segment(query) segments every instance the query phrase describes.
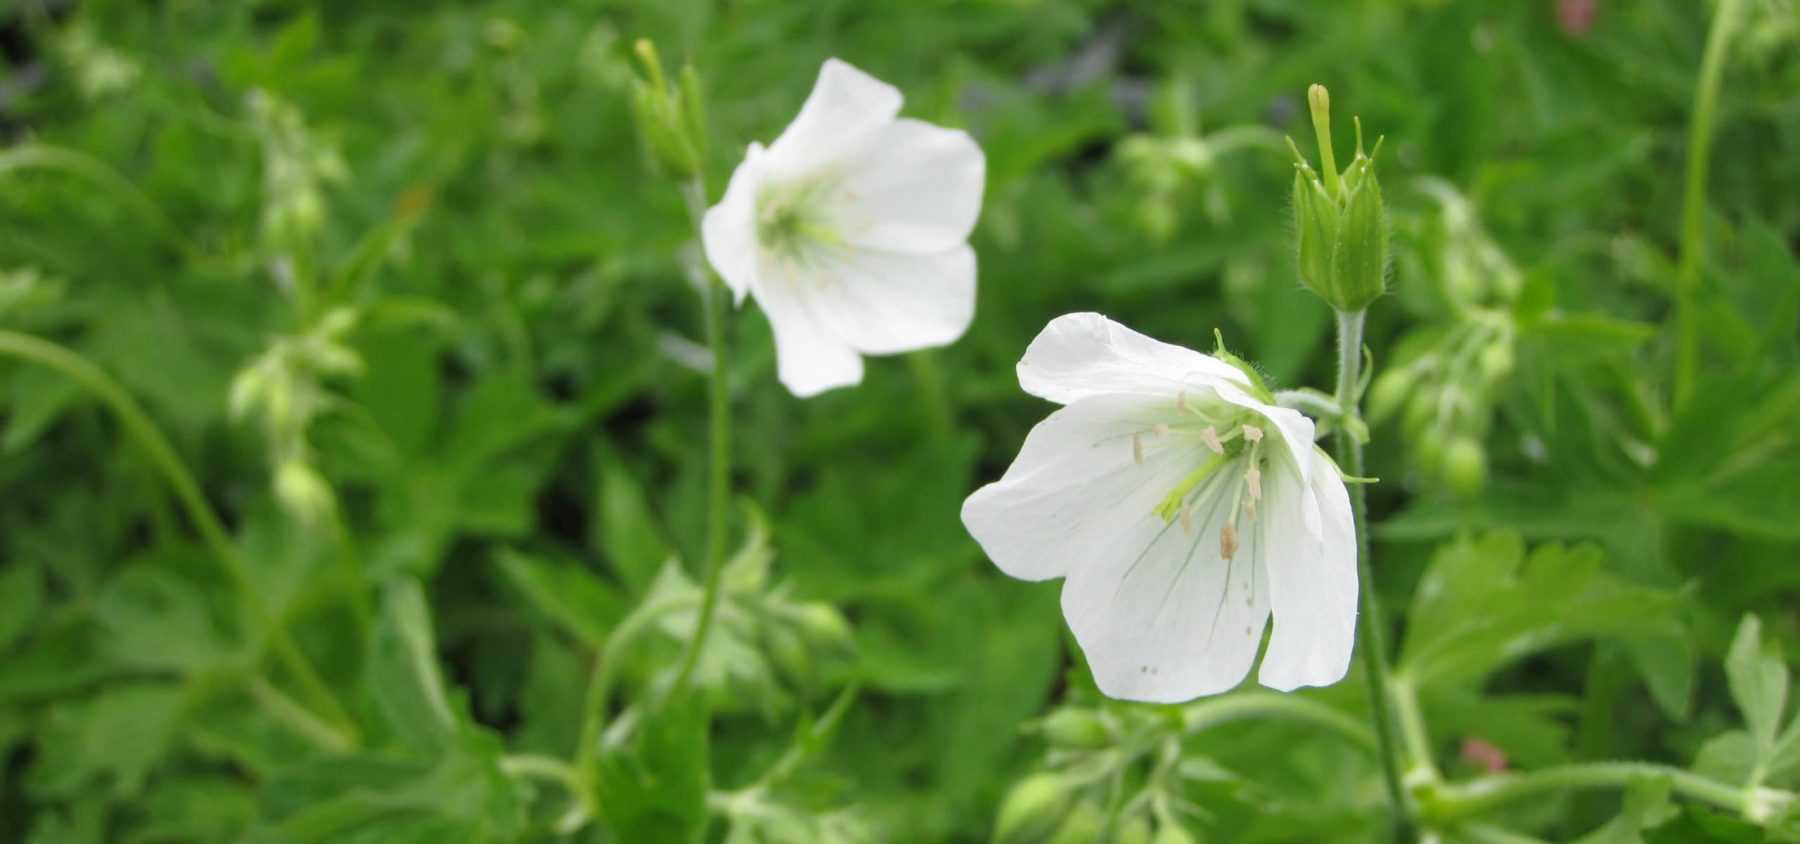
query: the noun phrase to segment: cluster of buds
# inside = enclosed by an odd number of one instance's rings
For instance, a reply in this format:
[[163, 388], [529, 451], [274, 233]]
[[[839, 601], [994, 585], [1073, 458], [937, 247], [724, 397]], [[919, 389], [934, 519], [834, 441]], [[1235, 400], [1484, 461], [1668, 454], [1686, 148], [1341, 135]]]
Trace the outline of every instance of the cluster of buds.
[[1356, 121], [1356, 153], [1350, 164], [1341, 172], [1337, 169], [1331, 134], [1328, 91], [1315, 83], [1307, 94], [1320, 152], [1321, 170], [1316, 172], [1296, 147], [1292, 148], [1297, 162], [1293, 191], [1293, 201], [1298, 248], [1297, 264], [1301, 282], [1340, 312], [1357, 314], [1385, 292], [1388, 263], [1388, 218], [1374, 164], [1381, 140], [1369, 154], [1364, 152], [1360, 121]]
[[250, 125], [262, 145], [264, 165], [264, 199], [261, 229], [264, 247], [276, 255], [290, 256], [305, 250], [322, 228], [325, 220], [324, 186], [345, 181], [349, 172], [335, 145], [325, 141], [306, 126], [298, 108], [260, 89], [249, 93], [246, 103]]
[[[1123, 844], [1191, 844], [1196, 840], [1177, 817], [1189, 808], [1172, 791], [1184, 777], [1180, 745], [1164, 712], [1140, 709], [1106, 710], [1065, 706], [1040, 719], [1033, 728], [1049, 743], [1047, 769], [1027, 776], [1012, 787], [1001, 803], [994, 830], [994, 844], [1074, 844], [1105, 840]], [[1124, 767], [1140, 759], [1151, 759], [1154, 767], [1139, 798], [1109, 808], [1105, 786]], [[1144, 754], [1120, 753], [1121, 747], [1146, 747]]]
[[1369, 395], [1369, 422], [1379, 425], [1395, 417], [1401, 420], [1415, 476], [1426, 484], [1465, 496], [1483, 488], [1488, 474], [1488, 455], [1483, 444], [1502, 392], [1515, 367], [1518, 329], [1513, 310], [1523, 286], [1523, 275], [1481, 227], [1471, 204], [1445, 182], [1428, 178], [1419, 182], [1420, 192], [1438, 201], [1438, 208], [1403, 223], [1405, 276], [1430, 282], [1407, 289], [1401, 298], [1411, 307], [1435, 317], [1439, 323], [1408, 335], [1399, 342], [1389, 367], [1373, 382]]
[[705, 163], [707, 127], [704, 101], [698, 74], [691, 65], [684, 66], [672, 84], [665, 75], [660, 57], [652, 41], [640, 39], [633, 47], [645, 74], [632, 82], [630, 101], [643, 146], [654, 162], [676, 179], [689, 179], [701, 173]]
[[311, 463], [307, 433], [314, 419], [336, 400], [324, 385], [326, 378], [356, 376], [364, 370], [361, 358], [347, 345], [347, 336], [358, 320], [355, 312], [343, 308], [327, 314], [307, 333], [277, 338], [266, 351], [238, 372], [229, 391], [229, 412], [236, 421], [254, 418], [261, 424], [274, 468], [272, 483], [277, 500], [296, 520], [313, 529], [334, 525], [337, 511], [333, 490]]

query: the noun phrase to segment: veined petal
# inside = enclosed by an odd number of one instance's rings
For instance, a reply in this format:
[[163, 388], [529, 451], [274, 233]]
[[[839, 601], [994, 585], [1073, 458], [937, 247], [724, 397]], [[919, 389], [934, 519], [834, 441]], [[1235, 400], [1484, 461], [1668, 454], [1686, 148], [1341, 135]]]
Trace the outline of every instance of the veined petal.
[[1162, 521], [1153, 514], [1158, 501], [1194, 467], [1194, 455], [1177, 451], [1147, 433], [1166, 418], [1167, 410], [1154, 400], [1126, 394], [1094, 397], [1057, 410], [1031, 430], [1019, 454], [1001, 479], [977, 490], [964, 503], [961, 516], [967, 529], [1001, 570], [1012, 577], [1038, 581], [1066, 575], [1092, 558], [1093, 546], [1112, 546], [1133, 525], [1147, 520]]
[[940, 253], [965, 242], [979, 215], [985, 180], [985, 157], [967, 133], [910, 119], [900, 119], [878, 130], [853, 156], [841, 161], [842, 174], [830, 199], [844, 238], [853, 244], [887, 250]]
[[818, 314], [812, 302], [793, 284], [772, 274], [766, 256], [758, 268], [759, 279], [753, 293], [769, 319], [776, 344], [778, 378], [796, 397], [807, 398], [829, 389], [860, 384], [863, 374], [862, 361], [857, 352], [841, 340], [830, 324]]
[[1142, 514], [1124, 529], [1088, 549], [1090, 557], [1072, 569], [1062, 592], [1062, 609], [1101, 691], [1110, 697], [1151, 702], [1178, 702], [1231, 689], [1241, 683], [1254, 661], [1269, 614], [1269, 594], [1262, 565], [1276, 536], [1263, 520], [1239, 523], [1235, 553], [1228, 559], [1222, 555], [1221, 534], [1230, 517], [1237, 475], [1223, 472], [1197, 493], [1189, 526]]
[[898, 89], [839, 59], [831, 58], [825, 61], [813, 89], [795, 119], [769, 147], [770, 166], [782, 178], [794, 177], [829, 165], [854, 152], [870, 139], [873, 132], [894, 120], [902, 105], [902, 96]]
[[[1357, 548], [1348, 493], [1335, 465], [1314, 448], [1304, 453], [1312, 464], [1308, 482], [1303, 484], [1294, 466], [1282, 467], [1278, 497], [1271, 497], [1268, 508], [1270, 539], [1281, 538], [1270, 546], [1266, 561], [1274, 629], [1258, 676], [1261, 684], [1283, 691], [1335, 683], [1346, 674], [1354, 643], [1358, 593]], [[1322, 518], [1319, 533], [1306, 530], [1293, 498], [1313, 498]]]
[[708, 261], [733, 292], [736, 304], [740, 304], [755, 282], [759, 257], [759, 247], [756, 240], [756, 195], [761, 186], [764, 151], [760, 144], [751, 143], [744, 160], [733, 173], [721, 201], [706, 211], [702, 221], [702, 246]]
[[870, 354], [887, 354], [948, 344], [961, 336], [971, 322], [975, 306], [976, 259], [973, 250], [963, 244], [936, 254], [895, 252], [851, 247], [817, 249], [806, 261], [795, 264], [794, 277], [773, 283], [796, 285], [796, 295], [808, 297], [814, 314], [848, 347]]
[[1028, 393], [1066, 405], [1085, 397], [1113, 393], [1129, 393], [1172, 396], [1180, 392], [1221, 383], [1248, 385], [1244, 375], [1228, 364], [1193, 350], [1151, 339], [1097, 313], [1074, 313], [1055, 318], [1031, 343], [1017, 367], [1021, 387]]

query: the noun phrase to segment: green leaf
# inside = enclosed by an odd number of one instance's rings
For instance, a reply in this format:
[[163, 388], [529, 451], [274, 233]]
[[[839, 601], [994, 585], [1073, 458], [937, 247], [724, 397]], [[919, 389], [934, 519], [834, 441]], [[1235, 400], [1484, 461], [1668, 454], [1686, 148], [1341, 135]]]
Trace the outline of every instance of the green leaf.
[[1789, 689], [1789, 672], [1777, 645], [1763, 643], [1759, 618], [1747, 613], [1741, 621], [1726, 658], [1725, 669], [1732, 698], [1748, 724], [1759, 768], [1772, 756]]
[[688, 696], [647, 714], [629, 746], [604, 749], [599, 760], [600, 816], [605, 825], [620, 841], [699, 842], [707, 821], [706, 795], [710, 783], [708, 737], [709, 714], [699, 696]]
[[386, 587], [382, 615], [369, 668], [371, 686], [392, 729], [417, 749], [428, 750], [442, 745], [455, 731], [458, 719], [450, 703], [437, 658], [429, 608], [418, 581], [402, 577]]
[[5, 653], [12, 643], [31, 627], [43, 598], [42, 579], [37, 566], [25, 563], [20, 563], [0, 569], [0, 653]]
[[1626, 789], [1623, 806], [1618, 816], [1599, 829], [1577, 840], [1577, 844], [1644, 844], [1644, 830], [1661, 825], [1670, 819], [1675, 812], [1670, 803], [1670, 783], [1665, 779], [1645, 779], [1631, 783]]
[[51, 710], [45, 730], [38, 740], [37, 759], [29, 777], [33, 790], [45, 796], [73, 798], [91, 789], [103, 788], [113, 796], [125, 798], [139, 794], [150, 772], [170, 750], [187, 705], [187, 692], [179, 685], [164, 683], [142, 683], [108, 688], [85, 700], [57, 705]]
[[1605, 555], [1594, 546], [1543, 545], [1526, 557], [1524, 542], [1517, 533], [1496, 533], [1477, 539], [1464, 537], [1438, 549], [1417, 587], [1398, 669], [1423, 685], [1479, 679], [1504, 664], [1547, 649], [1582, 640], [1649, 635], [1679, 635], [1680, 629], [1672, 613], [1678, 602], [1674, 593], [1630, 583], [1605, 571]]
[[613, 569], [634, 594], [640, 594], [647, 588], [659, 569], [673, 554], [657, 525], [657, 521], [646, 500], [640, 485], [621, 464], [603, 457], [600, 462], [600, 487], [597, 504], [598, 513], [591, 529], [590, 542], [602, 550]]
[[625, 614], [624, 602], [615, 589], [578, 564], [566, 561], [553, 562], [506, 548], [497, 554], [497, 566], [507, 580], [529, 603], [532, 608], [594, 650], [603, 647], [610, 631]]

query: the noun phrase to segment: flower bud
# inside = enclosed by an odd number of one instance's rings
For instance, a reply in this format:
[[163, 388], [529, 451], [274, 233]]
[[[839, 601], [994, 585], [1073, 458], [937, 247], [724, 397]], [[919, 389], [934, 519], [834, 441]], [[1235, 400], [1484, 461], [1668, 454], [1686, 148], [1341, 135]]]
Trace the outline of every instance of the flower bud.
[[1479, 491], [1485, 482], [1487, 470], [1485, 450], [1475, 438], [1467, 436], [1454, 437], [1445, 447], [1442, 468], [1443, 477], [1453, 492], [1459, 495], [1470, 495]]
[[1295, 147], [1297, 166], [1293, 193], [1297, 247], [1297, 268], [1303, 284], [1341, 312], [1360, 312], [1386, 291], [1389, 223], [1372, 156], [1363, 151], [1359, 123], [1356, 157], [1341, 174], [1336, 168], [1329, 121], [1329, 94], [1322, 86], [1314, 85], [1309, 91], [1309, 104], [1319, 143], [1322, 171], [1316, 172]]
[[1414, 369], [1401, 366], [1389, 369], [1376, 377], [1369, 391], [1367, 401], [1367, 417], [1371, 425], [1379, 425], [1400, 409], [1412, 388], [1415, 377]]
[[699, 173], [704, 163], [706, 121], [698, 76], [691, 67], [684, 68], [676, 85], [666, 79], [660, 57], [651, 41], [640, 39], [635, 45], [635, 51], [642, 66], [643, 76], [633, 81], [629, 100], [640, 137], [652, 160], [678, 179], [688, 179]]
[[836, 607], [823, 603], [808, 603], [799, 606], [792, 615], [795, 624], [813, 647], [821, 649], [848, 649], [854, 646], [854, 635], [847, 621]]
[[1054, 745], [1065, 748], [1086, 749], [1105, 747], [1112, 743], [1112, 735], [1100, 714], [1091, 710], [1075, 709], [1061, 709], [1046, 717], [1040, 724], [1040, 728], [1048, 741]]
[[332, 524], [336, 517], [335, 496], [330, 486], [305, 462], [295, 459], [287, 459], [278, 466], [274, 480], [274, 491], [277, 499], [290, 515], [309, 529], [315, 530]]
[[1153, 844], [1195, 844], [1195, 839], [1183, 828], [1175, 824], [1163, 824], [1157, 831]]
[[1071, 785], [1063, 776], [1047, 773], [1038, 773], [1030, 776], [1014, 785], [1000, 805], [992, 844], [1044, 844], [1059, 827], [1070, 806], [1066, 799]]
[[1091, 844], [1101, 840], [1105, 819], [1102, 809], [1093, 801], [1081, 801], [1066, 816], [1053, 837], [1049, 840], [1049, 844]]
[[1151, 823], [1146, 816], [1139, 814], [1121, 824], [1113, 839], [1113, 844], [1153, 844]]

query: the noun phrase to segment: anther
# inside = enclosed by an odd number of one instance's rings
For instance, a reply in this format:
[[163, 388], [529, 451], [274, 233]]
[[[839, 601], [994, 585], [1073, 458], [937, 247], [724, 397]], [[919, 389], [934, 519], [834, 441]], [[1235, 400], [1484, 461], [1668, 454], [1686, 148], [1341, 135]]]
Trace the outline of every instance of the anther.
[[1238, 548], [1238, 542], [1235, 527], [1230, 523], [1226, 523], [1223, 527], [1220, 534], [1220, 549], [1222, 558], [1228, 560], [1232, 558]]
[[1191, 507], [1181, 509], [1180, 520], [1184, 534], [1191, 534], [1193, 529], [1193, 511]]
[[1144, 459], [1143, 450], [1140, 435], [1133, 433], [1131, 437], [1132, 450], [1134, 462], [1139, 465], [1143, 465]]
[[1252, 502], [1260, 499], [1262, 494], [1260, 481], [1261, 479], [1261, 474], [1259, 469], [1253, 465], [1246, 471], [1244, 476]]
[[1263, 432], [1260, 428], [1249, 425], [1242, 425], [1242, 432], [1246, 442], [1254, 443], [1262, 441], [1263, 436]]
[[1200, 434], [1204, 442], [1213, 452], [1222, 454], [1224, 450], [1223, 444], [1220, 439], [1217, 430], [1214, 426], [1210, 425], [1201, 430]]
[[1156, 423], [1152, 428], [1152, 432], [1155, 437], [1160, 438], [1168, 435], [1170, 431], [1170, 427], [1165, 423]]

